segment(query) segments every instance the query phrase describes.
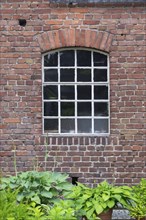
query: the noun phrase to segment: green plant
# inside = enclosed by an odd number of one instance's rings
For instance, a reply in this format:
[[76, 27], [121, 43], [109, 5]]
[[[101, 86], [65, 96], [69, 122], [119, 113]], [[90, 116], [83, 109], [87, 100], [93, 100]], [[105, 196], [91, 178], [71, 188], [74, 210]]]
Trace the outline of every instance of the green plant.
[[131, 188], [127, 186], [115, 186], [106, 182], [107, 181], [103, 181], [103, 182], [99, 184], [94, 188], [90, 188], [80, 183], [78, 183], [78, 185], [74, 187], [73, 192], [69, 197], [74, 200], [76, 205], [77, 205], [78, 209], [81, 209], [85, 211], [85, 215], [89, 220], [93, 219], [101, 219], [97, 217], [102, 213], [105, 212], [114, 207], [119, 203], [124, 207], [130, 206], [132, 199], [132, 197]]
[[34, 201], [37, 204], [44, 204], [51, 205], [53, 204], [61, 198], [62, 198], [71, 191], [72, 185], [68, 182], [67, 181], [68, 175], [55, 172], [45, 172], [29, 171], [27, 172], [23, 172], [16, 175], [18, 176], [11, 176], [8, 178], [2, 178], [2, 181], [1, 188], [4, 189], [10, 188], [12, 191], [18, 189], [19, 189], [17, 196], [17, 201], [20, 202], [20, 201], [29, 203]]
[[132, 206], [128, 208], [130, 212], [131, 217], [137, 218], [139, 220], [145, 217], [146, 217], [146, 179], [141, 179], [140, 183], [132, 187], [133, 192], [133, 196], [137, 199], [136, 200], [132, 205]]
[[77, 220], [81, 218], [81, 212], [79, 216], [79, 212], [80, 211], [76, 210], [76, 207], [73, 200], [60, 200], [60, 201], [56, 203], [54, 207], [50, 210], [48, 217], [49, 220]]

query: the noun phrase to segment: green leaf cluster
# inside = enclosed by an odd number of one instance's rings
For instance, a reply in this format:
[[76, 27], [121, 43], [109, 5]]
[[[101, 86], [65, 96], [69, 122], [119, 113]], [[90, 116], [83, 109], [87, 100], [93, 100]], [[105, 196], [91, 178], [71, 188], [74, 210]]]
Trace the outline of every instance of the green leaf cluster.
[[136, 185], [135, 184], [132, 188], [134, 198], [135, 196], [135, 201], [130, 208], [129, 206], [128, 208], [130, 212], [131, 217], [137, 218], [139, 220], [142, 218], [146, 217], [146, 179], [141, 179], [140, 183]]
[[8, 178], [2, 178], [2, 182], [1, 187], [3, 189], [10, 189], [11, 191], [19, 189], [18, 192], [17, 197], [17, 201], [20, 202], [26, 203], [34, 202], [37, 204], [42, 204], [51, 205], [53, 204], [61, 198], [62, 198], [66, 195], [71, 191], [72, 185], [67, 181], [68, 175], [55, 172], [47, 172], [27, 171], [29, 172], [24, 172], [20, 173], [16, 176], [11, 176]]

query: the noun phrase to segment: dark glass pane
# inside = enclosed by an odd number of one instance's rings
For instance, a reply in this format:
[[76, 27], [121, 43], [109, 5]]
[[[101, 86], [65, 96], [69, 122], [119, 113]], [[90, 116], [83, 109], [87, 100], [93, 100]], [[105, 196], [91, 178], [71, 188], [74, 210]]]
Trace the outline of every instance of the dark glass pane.
[[106, 86], [94, 86], [94, 99], [108, 99], [108, 87]]
[[56, 52], [54, 53], [50, 53], [44, 56], [44, 65], [45, 67], [54, 66], [58, 66], [58, 53]]
[[72, 102], [62, 102], [61, 105], [61, 116], [74, 116], [75, 114], [75, 110], [74, 103]]
[[54, 85], [48, 85], [50, 86], [46, 85], [48, 86], [44, 86], [44, 99], [57, 99], [58, 97], [58, 87]]
[[56, 102], [44, 102], [44, 116], [58, 116], [58, 103]]
[[105, 102], [101, 103], [95, 102], [94, 105], [94, 115], [97, 116], [108, 116], [108, 103], [103, 103]]
[[108, 133], [108, 119], [95, 119], [94, 122], [94, 129], [95, 133]]
[[77, 66], [91, 66], [91, 52], [90, 51], [82, 50], [77, 50]]
[[77, 86], [77, 93], [78, 99], [91, 99], [91, 86]]
[[75, 123], [74, 119], [61, 119], [61, 133], [75, 133]]
[[79, 133], [92, 133], [91, 119], [79, 119], [77, 120], [78, 126], [77, 124], [78, 132]]
[[75, 95], [74, 86], [61, 86], [61, 99], [74, 99], [75, 97]]
[[61, 69], [60, 72], [60, 81], [63, 82], [74, 82], [74, 69]]
[[77, 106], [77, 115], [80, 116], [91, 116], [91, 103], [89, 102], [81, 102], [79, 103], [78, 101]]
[[61, 51], [60, 54], [60, 66], [74, 66], [74, 50], [68, 50], [64, 51]]
[[77, 72], [77, 81], [80, 82], [90, 82], [91, 80], [91, 70], [89, 69], [78, 69]]
[[107, 69], [94, 69], [94, 82], [103, 82], [107, 81]]
[[52, 133], [58, 133], [58, 119], [44, 119], [44, 131], [46, 131]]
[[94, 51], [93, 56], [94, 66], [107, 66], [107, 56], [106, 55], [95, 52]]
[[56, 69], [45, 69], [44, 72], [44, 81], [47, 82], [57, 82], [58, 80], [58, 70]]

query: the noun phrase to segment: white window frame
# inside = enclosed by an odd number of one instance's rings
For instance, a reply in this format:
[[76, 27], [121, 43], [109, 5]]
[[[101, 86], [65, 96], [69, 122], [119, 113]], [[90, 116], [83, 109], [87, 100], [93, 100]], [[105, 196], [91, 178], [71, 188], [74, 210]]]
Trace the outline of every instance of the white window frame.
[[[88, 48], [80, 47], [72, 47], [68, 48], [63, 48], [51, 51], [43, 54], [42, 57], [42, 131], [43, 135], [52, 136], [109, 136], [110, 134], [110, 82], [110, 76], [109, 72], [110, 70], [109, 59], [109, 55], [106, 53], [101, 51]], [[75, 86], [75, 90], [77, 87], [77, 85], [87, 85], [87, 84], [92, 86], [92, 96], [90, 97], [93, 97], [93, 85], [107, 85], [108, 87], [108, 99], [104, 99], [96, 100], [96, 102], [107, 102], [108, 104], [108, 116], [94, 116], [93, 114], [94, 110], [94, 106], [95, 100], [91, 99], [87, 100], [78, 100], [77, 97], [77, 91], [75, 91], [75, 100], [72, 101], [76, 103], [78, 102], [76, 101], [81, 102], [92, 101], [91, 112], [92, 112], [92, 116], [77, 116], [77, 104], [75, 104], [75, 116], [73, 117], [74, 116], [70, 117], [75, 119], [75, 131], [77, 131], [77, 118], [90, 118], [92, 121], [92, 133], [76, 133], [78, 132], [72, 133], [61, 133], [60, 130], [61, 129], [60, 124], [60, 118], [64, 118], [60, 114], [60, 105], [59, 103], [58, 112], [58, 116], [56, 116], [56, 120], [57, 119], [59, 118], [59, 132], [57, 133], [49, 133], [44, 131], [44, 120], [45, 118], [49, 118], [50, 120], [50, 116], [44, 116], [44, 102], [47, 101], [43, 99], [43, 89], [45, 85], [57, 85], [71, 85]], [[60, 63], [59, 56], [58, 57], [58, 66], [56, 67], [44, 67], [44, 59], [45, 55], [57, 52], [66, 51], [68, 50], [74, 50], [75, 52], [75, 64], [74, 66], [60, 67]], [[92, 77], [92, 82], [77, 82], [77, 78], [74, 82], [60, 82], [60, 70], [61, 68], [66, 69], [75, 68], [75, 79], [77, 77], [77, 68], [91, 69]], [[91, 58], [92, 62], [91, 63], [91, 67], [83, 67], [77, 66], [77, 60], [76, 56], [77, 50], [86, 50], [91, 52]], [[100, 119], [107, 119], [108, 121], [108, 132], [106, 133], [95, 133], [93, 132], [94, 122], [93, 122], [95, 118]], [[56, 82], [45, 82], [44, 79], [44, 69], [58, 69], [59, 77], [58, 83]], [[93, 72], [94, 68], [99, 69], [107, 69], [107, 81], [105, 82], [93, 82]], [[93, 67], [93, 52], [99, 53], [107, 56], [107, 66]], [[58, 98], [57, 102], [61, 101], [60, 100], [60, 86], [59, 87]], [[70, 102], [73, 100], [66, 100], [66, 102]], [[64, 117], [65, 119], [67, 117], [65, 115]], [[65, 102], [65, 100], [62, 101]]]

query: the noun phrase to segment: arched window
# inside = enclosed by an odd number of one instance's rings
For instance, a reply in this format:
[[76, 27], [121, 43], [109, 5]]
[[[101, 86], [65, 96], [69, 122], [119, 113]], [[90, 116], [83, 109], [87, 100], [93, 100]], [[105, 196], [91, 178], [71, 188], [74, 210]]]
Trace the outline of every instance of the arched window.
[[43, 55], [43, 128], [43, 133], [48, 133], [48, 135], [55, 135], [59, 134], [66, 135], [105, 135], [109, 134], [109, 68], [108, 55], [94, 50], [79, 48], [69, 48], [65, 49], [57, 50]]

